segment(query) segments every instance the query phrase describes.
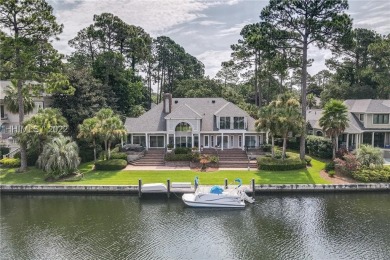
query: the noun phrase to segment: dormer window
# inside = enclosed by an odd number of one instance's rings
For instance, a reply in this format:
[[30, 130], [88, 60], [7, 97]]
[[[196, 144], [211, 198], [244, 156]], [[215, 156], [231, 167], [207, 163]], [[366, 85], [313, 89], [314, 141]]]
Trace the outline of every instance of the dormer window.
[[245, 128], [244, 117], [234, 117], [234, 129], [243, 129]]
[[359, 114], [359, 119], [362, 123], [364, 120], [364, 114]]
[[230, 129], [230, 117], [220, 117], [220, 129]]

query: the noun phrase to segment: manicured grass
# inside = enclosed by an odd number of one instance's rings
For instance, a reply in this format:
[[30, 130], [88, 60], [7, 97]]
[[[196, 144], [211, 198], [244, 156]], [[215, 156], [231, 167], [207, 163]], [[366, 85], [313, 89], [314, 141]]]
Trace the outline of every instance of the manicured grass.
[[[198, 172], [187, 170], [158, 171], [154, 170], [114, 171], [92, 171], [93, 163], [85, 163], [80, 166], [80, 170], [84, 175], [83, 180], [72, 182], [56, 182], [52, 184], [83, 185], [134, 185], [138, 184], [138, 180], [142, 179], [143, 183], [166, 183], [167, 178], [174, 182], [193, 182], [195, 176], [198, 176], [201, 184], [208, 185], [217, 184], [222, 185], [226, 177], [229, 183], [233, 182], [235, 178], [241, 178], [244, 184], [249, 184], [252, 178], [259, 184], [326, 184], [330, 183], [320, 177], [319, 173], [324, 167], [325, 163], [314, 159], [312, 159], [312, 166], [306, 169], [280, 172], [262, 171], [249, 171], [235, 170], [208, 172]], [[30, 168], [28, 172], [23, 174], [17, 173], [12, 169], [0, 169], [0, 184], [49, 184], [44, 181], [44, 176], [43, 172], [35, 168]]]

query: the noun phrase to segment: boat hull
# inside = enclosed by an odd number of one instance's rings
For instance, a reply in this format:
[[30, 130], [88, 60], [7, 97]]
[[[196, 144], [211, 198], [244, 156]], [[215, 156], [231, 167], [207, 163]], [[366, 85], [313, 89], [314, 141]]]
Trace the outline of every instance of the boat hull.
[[183, 202], [188, 206], [193, 207], [216, 208], [244, 208], [245, 206], [245, 202], [241, 200], [239, 200], [235, 197], [219, 196], [209, 196], [209, 199], [207, 199], [197, 200], [197, 196], [194, 194], [184, 194], [182, 198]]

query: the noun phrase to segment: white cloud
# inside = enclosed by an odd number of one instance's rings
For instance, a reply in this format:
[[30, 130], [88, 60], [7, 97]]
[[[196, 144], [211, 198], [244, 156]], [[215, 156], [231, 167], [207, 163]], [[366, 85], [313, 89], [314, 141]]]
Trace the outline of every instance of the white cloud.
[[205, 21], [200, 21], [198, 24], [206, 26], [211, 25], [221, 25], [226, 23], [216, 21], [208, 20], [203, 20]]
[[203, 62], [203, 63], [207, 69], [207, 73], [210, 77], [214, 77], [216, 74], [221, 68], [221, 62], [226, 61], [230, 59], [231, 50], [210, 50], [202, 53], [196, 56], [199, 60]]
[[[100, 1], [90, 0], [84, 0], [80, 1], [72, 0], [67, 0], [66, 4], [73, 4], [72, 8], [64, 9], [55, 9], [55, 14], [59, 23], [64, 23], [64, 32], [60, 35], [61, 41], [53, 44], [63, 52], [69, 53], [71, 49], [67, 44], [68, 41], [76, 36], [77, 32], [91, 24], [93, 21], [93, 15], [105, 12], [113, 13], [127, 23], [140, 26], [154, 36], [176, 25], [182, 24], [206, 16], [200, 13], [211, 5], [215, 5], [215, 2], [184, 0], [166, 0], [162, 1], [154, 0], [104, 0]], [[48, 0], [50, 4], [60, 6], [58, 1], [52, 0]]]
[[244, 26], [249, 24], [252, 23], [250, 20], [245, 20], [244, 22], [237, 24], [230, 28], [220, 30], [216, 36], [223, 37], [231, 35], [235, 35], [239, 36], [241, 31]]

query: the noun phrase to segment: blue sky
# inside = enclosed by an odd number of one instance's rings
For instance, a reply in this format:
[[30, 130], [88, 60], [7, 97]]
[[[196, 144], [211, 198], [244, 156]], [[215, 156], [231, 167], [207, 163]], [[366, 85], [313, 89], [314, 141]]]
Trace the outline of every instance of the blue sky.
[[[59, 22], [64, 24], [64, 31], [60, 36], [60, 40], [53, 45], [62, 53], [68, 54], [73, 51], [66, 43], [76, 35], [78, 31], [92, 23], [93, 15], [108, 12], [112, 13], [128, 23], [142, 27], [154, 37], [165, 35], [170, 37], [176, 42], [185, 48], [187, 52], [196, 57], [205, 64], [206, 74], [213, 77], [220, 68], [221, 62], [230, 59], [230, 45], [236, 43], [240, 37], [239, 33], [244, 25], [259, 22], [259, 15], [263, 7], [267, 5], [269, 1], [255, 0], [117, 0], [47, 0], [52, 6]], [[348, 12], [354, 20], [354, 27], [373, 29], [382, 34], [390, 34], [390, 0], [376, 0], [370, 1], [350, 0]], [[309, 71], [312, 75], [325, 68], [324, 61], [331, 56], [330, 52], [325, 50], [319, 50], [313, 47], [309, 51], [309, 57], [315, 60]]]

